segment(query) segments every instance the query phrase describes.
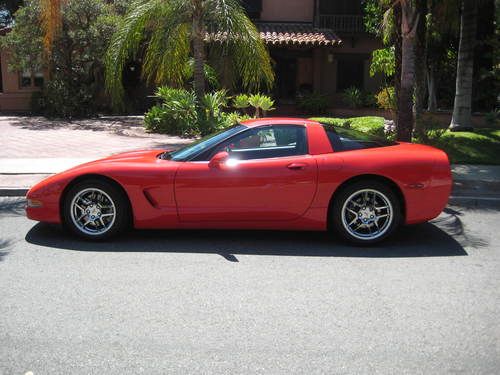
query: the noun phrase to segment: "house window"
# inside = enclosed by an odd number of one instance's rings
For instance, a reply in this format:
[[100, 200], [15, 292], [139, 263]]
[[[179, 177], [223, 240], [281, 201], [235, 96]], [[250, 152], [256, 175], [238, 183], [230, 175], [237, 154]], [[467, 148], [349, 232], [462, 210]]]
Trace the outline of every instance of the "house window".
[[361, 90], [364, 88], [364, 57], [348, 56], [350, 57], [338, 57], [337, 62], [337, 92], [342, 92], [346, 89], [353, 86]]
[[42, 87], [44, 82], [43, 72], [33, 72], [28, 70], [24, 70], [20, 75], [20, 86], [21, 88], [25, 88]]
[[250, 19], [259, 19], [262, 9], [262, 0], [242, 0], [242, 4], [248, 15]]

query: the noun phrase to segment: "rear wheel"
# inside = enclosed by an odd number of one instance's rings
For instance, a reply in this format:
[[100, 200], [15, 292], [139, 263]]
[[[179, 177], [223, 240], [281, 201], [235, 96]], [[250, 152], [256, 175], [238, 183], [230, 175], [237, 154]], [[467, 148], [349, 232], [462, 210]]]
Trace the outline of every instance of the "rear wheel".
[[93, 179], [79, 182], [69, 190], [64, 199], [63, 210], [63, 219], [65, 226], [69, 228], [72, 232], [86, 239], [99, 240], [109, 238], [121, 232], [127, 228], [130, 216], [128, 202], [123, 192], [111, 183], [97, 179]]
[[399, 201], [394, 192], [386, 185], [377, 181], [362, 181], [349, 185], [338, 193], [334, 200], [331, 212], [331, 220], [333, 228], [342, 238], [352, 243], [359, 244], [373, 244], [381, 241], [391, 235], [399, 225], [401, 220], [401, 209]]

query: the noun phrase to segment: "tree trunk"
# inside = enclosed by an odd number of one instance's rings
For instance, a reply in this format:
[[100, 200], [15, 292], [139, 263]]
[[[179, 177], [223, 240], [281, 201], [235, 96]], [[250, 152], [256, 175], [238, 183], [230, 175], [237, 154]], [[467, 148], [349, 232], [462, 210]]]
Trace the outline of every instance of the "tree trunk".
[[204, 39], [205, 35], [203, 21], [201, 0], [195, 0], [193, 15], [192, 27], [193, 37], [192, 43], [193, 45], [194, 69], [193, 74], [195, 94], [199, 100], [205, 95], [205, 87], [204, 66], [205, 60]]
[[410, 0], [400, 1], [401, 7], [401, 24], [402, 46], [401, 85], [398, 102], [397, 140], [407, 142], [411, 142], [412, 134], [414, 126], [413, 107], [413, 98], [415, 79], [415, 35], [417, 26], [420, 18]]
[[[395, 110], [397, 113], [397, 106], [399, 101], [401, 82], [402, 47], [401, 24], [401, 5], [398, 3], [396, 3], [393, 8], [394, 26], [394, 35], [395, 57], [395, 65], [394, 84], [395, 100], [396, 106]], [[394, 120], [397, 127], [397, 116], [394, 116]]]
[[414, 104], [415, 120], [415, 127], [416, 133], [420, 136], [425, 136], [425, 127], [421, 118], [424, 107], [426, 95], [426, 86], [427, 82], [426, 78], [427, 64], [427, 29], [425, 19], [427, 12], [427, 0], [416, 0], [415, 4], [417, 13], [422, 22], [418, 22], [416, 30], [415, 51], [415, 100]]
[[477, 11], [476, 0], [462, 0], [461, 9], [461, 18], [460, 37], [457, 66], [456, 88], [452, 118], [450, 126], [450, 130], [456, 131], [472, 129], [471, 109], [472, 97], [473, 66], [474, 50], [476, 33], [477, 15]]
[[427, 74], [428, 86], [427, 84], [428, 90], [428, 105], [427, 109], [429, 112], [433, 112], [437, 110], [436, 85], [435, 87], [435, 76], [434, 67], [430, 64], [429, 67]]
[[397, 140], [407, 142], [411, 142], [412, 133], [414, 125], [413, 108], [413, 96], [415, 76], [415, 53], [414, 48], [415, 42], [415, 38], [407, 35], [403, 35], [402, 42], [402, 63], [401, 84], [398, 102]]

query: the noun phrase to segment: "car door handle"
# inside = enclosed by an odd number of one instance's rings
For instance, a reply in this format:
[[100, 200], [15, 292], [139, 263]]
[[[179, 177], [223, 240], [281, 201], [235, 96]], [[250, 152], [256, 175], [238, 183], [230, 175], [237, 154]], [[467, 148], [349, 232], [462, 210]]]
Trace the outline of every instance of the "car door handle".
[[301, 170], [306, 168], [307, 166], [307, 164], [305, 163], [292, 163], [288, 165], [287, 164], [287, 168], [293, 170]]

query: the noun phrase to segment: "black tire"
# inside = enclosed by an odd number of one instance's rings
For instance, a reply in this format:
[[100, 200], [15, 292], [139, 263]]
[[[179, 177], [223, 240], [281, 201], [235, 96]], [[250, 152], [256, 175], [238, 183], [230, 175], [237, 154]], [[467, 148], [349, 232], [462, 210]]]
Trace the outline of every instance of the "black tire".
[[[330, 213], [330, 226], [334, 233], [342, 239], [352, 244], [361, 245], [371, 245], [382, 241], [394, 233], [401, 223], [401, 205], [399, 200], [394, 191], [387, 185], [378, 181], [363, 180], [348, 185], [335, 194]], [[386, 199], [389, 203], [386, 209], [381, 210], [377, 207], [383, 207]], [[368, 201], [364, 201], [365, 193], [368, 193]], [[381, 217], [389, 212], [390, 207], [390, 216]], [[354, 228], [361, 226], [359, 230], [355, 232]], [[354, 222], [351, 227], [348, 223]], [[379, 193], [374, 195], [371, 191]], [[376, 219], [379, 214], [381, 219]], [[387, 217], [387, 223], [383, 220]], [[376, 214], [373, 216], [369, 215], [372, 213]], [[353, 210], [358, 214], [354, 215]], [[376, 202], [371, 205], [371, 201]], [[349, 201], [353, 203], [345, 203]]]
[[[121, 233], [130, 227], [131, 217], [131, 212], [128, 199], [121, 189], [120, 189], [113, 184], [104, 180], [94, 178], [90, 178], [77, 183], [68, 190], [63, 199], [62, 210], [62, 220], [65, 227], [75, 234], [82, 238], [89, 240], [104, 240], [115, 236]], [[82, 193], [92, 194], [93, 190], [98, 197], [92, 202], [92, 205], [85, 206], [81, 204], [85, 201], [79, 200], [77, 204], [79, 207], [91, 209], [96, 211], [92, 211], [92, 218], [96, 217], [97, 220], [87, 226], [88, 229], [83, 229], [76, 223], [81, 223], [76, 216], [80, 216], [80, 208], [73, 208], [73, 200]], [[87, 221], [91, 218], [90, 213], [81, 220]], [[111, 212], [114, 212], [114, 219], [109, 218]], [[88, 233], [93, 229], [96, 233]], [[103, 208], [112, 206], [115, 208]], [[108, 204], [111, 199], [112, 205]], [[102, 233], [99, 232], [99, 227]]]

